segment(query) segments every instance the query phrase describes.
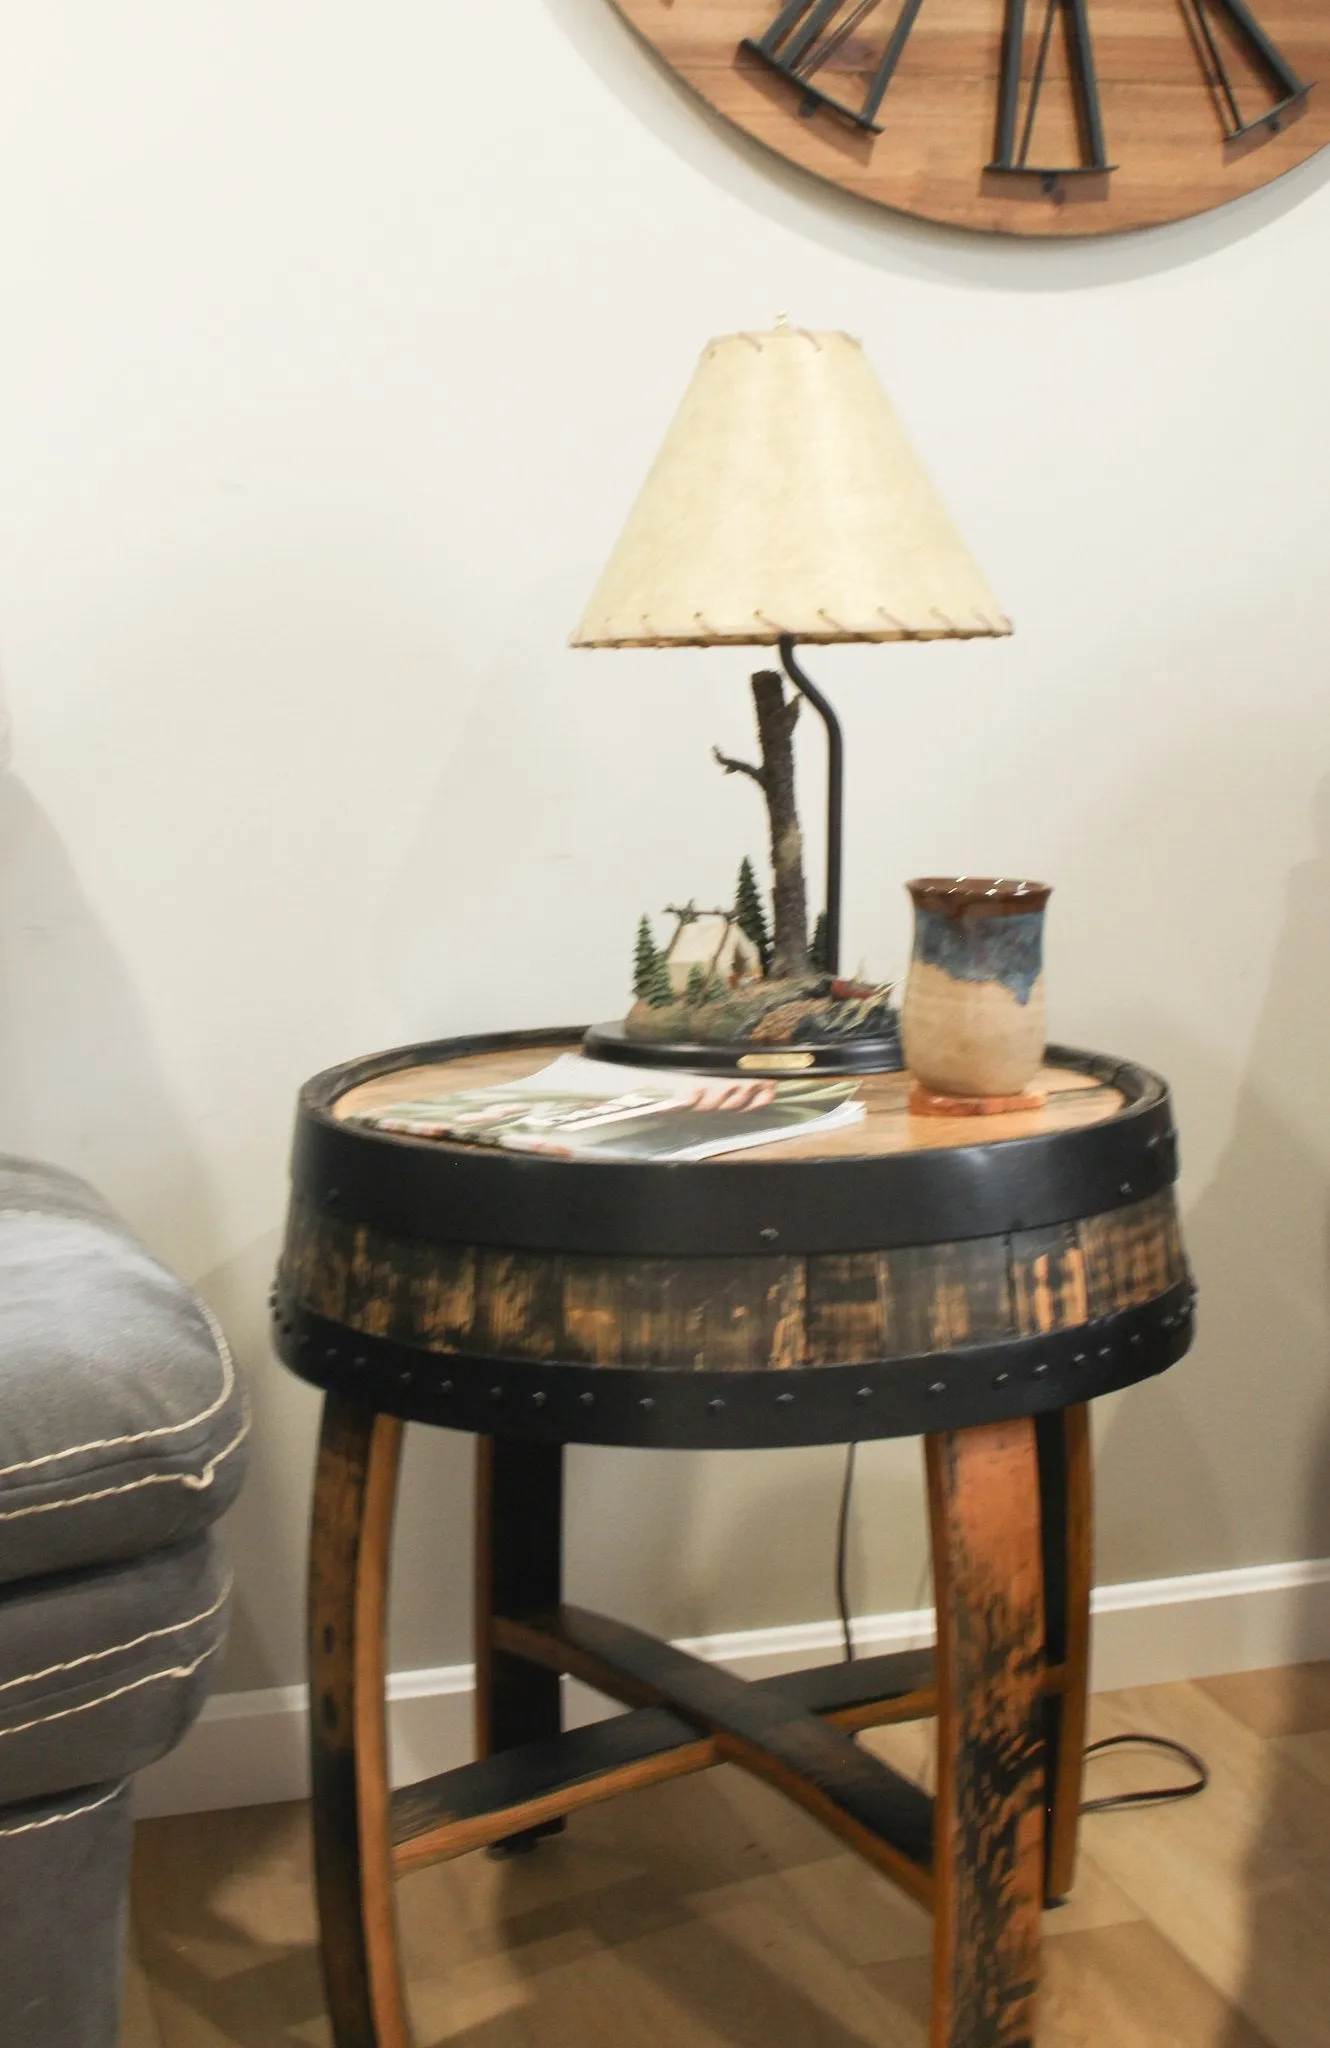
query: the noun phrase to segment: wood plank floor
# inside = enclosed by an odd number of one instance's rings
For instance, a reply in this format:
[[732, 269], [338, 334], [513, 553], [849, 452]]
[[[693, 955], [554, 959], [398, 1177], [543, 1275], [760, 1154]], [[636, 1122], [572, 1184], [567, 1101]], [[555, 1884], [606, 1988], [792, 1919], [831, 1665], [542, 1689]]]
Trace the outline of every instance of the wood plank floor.
[[[523, 1861], [497, 1864], [480, 1854], [406, 1878], [398, 1892], [419, 2048], [924, 2048], [929, 1920], [805, 1815], [738, 1771], [726, 1769], [638, 1793], [573, 1818], [566, 1834]], [[1204, 1753], [1215, 1774], [1209, 1794], [1183, 1805], [1087, 1817], [1081, 1874], [1073, 1902], [1047, 1917], [1041, 2048], [1325, 2048], [1330, 2021], [1330, 1664], [1101, 1696], [1094, 1704], [1092, 1735], [1140, 1729], [1174, 1735]], [[315, 1943], [306, 1809], [287, 1805], [147, 1822], [137, 1832], [132, 1969], [122, 2048], [327, 2048]], [[1168, 1779], [1172, 1765], [1130, 1753], [1092, 1765], [1091, 1793]], [[870, 1735], [873, 1748], [926, 1781], [928, 1727]]]

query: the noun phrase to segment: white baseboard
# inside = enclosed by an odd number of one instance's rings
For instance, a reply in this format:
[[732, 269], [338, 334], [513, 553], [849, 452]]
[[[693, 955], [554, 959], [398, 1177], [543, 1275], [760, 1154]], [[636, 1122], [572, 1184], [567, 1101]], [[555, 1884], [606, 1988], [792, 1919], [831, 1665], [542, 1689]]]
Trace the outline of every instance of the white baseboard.
[[[1100, 1691], [1330, 1658], [1330, 1559], [1285, 1563], [1110, 1586], [1096, 1590], [1092, 1684]], [[308, 1788], [305, 1736], [306, 1688], [291, 1686], [215, 1696], [181, 1747], [138, 1778], [137, 1811], [148, 1816], [303, 1798]], [[451, 1767], [470, 1758], [472, 1666], [458, 1665], [393, 1674], [389, 1689], [394, 1778], [402, 1784]], [[837, 1623], [819, 1622], [687, 1640], [679, 1647], [755, 1679], [837, 1658], [841, 1640]], [[860, 1617], [855, 1624], [855, 1643], [865, 1654], [919, 1646], [932, 1640], [931, 1609]], [[616, 1710], [582, 1686], [568, 1683], [565, 1718], [571, 1727]]]

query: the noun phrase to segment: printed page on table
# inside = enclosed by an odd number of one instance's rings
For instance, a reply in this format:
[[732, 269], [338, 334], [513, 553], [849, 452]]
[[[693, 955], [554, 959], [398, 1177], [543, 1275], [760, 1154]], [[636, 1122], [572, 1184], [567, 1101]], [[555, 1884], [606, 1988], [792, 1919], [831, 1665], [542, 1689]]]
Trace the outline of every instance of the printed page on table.
[[582, 1159], [676, 1162], [694, 1160], [848, 1125], [864, 1116], [856, 1082], [809, 1077], [782, 1081], [737, 1079], [633, 1069], [631, 1083], [626, 1070], [569, 1055], [523, 1081], [391, 1102], [351, 1119], [391, 1133]]

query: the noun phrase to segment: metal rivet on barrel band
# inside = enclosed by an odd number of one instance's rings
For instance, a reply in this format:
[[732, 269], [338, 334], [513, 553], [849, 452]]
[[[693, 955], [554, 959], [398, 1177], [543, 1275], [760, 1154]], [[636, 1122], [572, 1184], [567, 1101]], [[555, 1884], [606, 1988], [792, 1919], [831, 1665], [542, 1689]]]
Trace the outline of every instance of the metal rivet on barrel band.
[[1125, 1197], [1130, 1197], [1133, 1192], [1133, 1184], [1129, 1181], [1124, 1181], [1120, 1186], [1120, 1193]]
[[1034, 1365], [1031, 1370], [1031, 1377], [1038, 1379], [1048, 1376], [1050, 1368], [1048, 1362], [1041, 1360]]
[[543, 1390], [538, 1390], [533, 1393], [531, 1398], [534, 1406], [541, 1407], [546, 1404], [547, 1396]]
[[787, 1406], [793, 1403], [795, 1396], [793, 1393], [787, 1390], [780, 1393], [776, 1396], [777, 1405]]
[[325, 1353], [326, 1359], [330, 1362], [336, 1362], [338, 1358], [339, 1354], [338, 1350], [336, 1346], [327, 1346]]
[[408, 1387], [412, 1384], [413, 1374], [410, 1370], [404, 1370], [399, 1373], [399, 1382], [401, 1386]]
[[358, 1370], [363, 1370], [368, 1367], [369, 1360], [365, 1355], [361, 1354], [355, 1356], [352, 1361], [353, 1367]]
[[1004, 1370], [996, 1374], [993, 1379], [992, 1384], [994, 1388], [1001, 1388], [1006, 1386], [1010, 1381], [1010, 1373]]
[[588, 1407], [593, 1404], [595, 1398], [594, 1393], [588, 1390], [583, 1392], [579, 1397], [580, 1404]]
[[504, 1389], [500, 1385], [496, 1385], [490, 1388], [490, 1398], [496, 1402], [502, 1402], [504, 1398]]
[[440, 1386], [439, 1391], [443, 1396], [451, 1395], [453, 1391], [453, 1382], [450, 1380], [444, 1380]]
[[1099, 1354], [1100, 1360], [1111, 1360], [1113, 1354], [1112, 1345], [1100, 1347]]
[[1086, 1353], [1076, 1353], [1073, 1357], [1073, 1364], [1078, 1365], [1083, 1365], [1086, 1361]]
[[714, 1397], [707, 1403], [709, 1413], [716, 1414], [724, 1409], [725, 1403], [723, 1397]]
[[765, 1242], [774, 1242], [778, 1240], [779, 1230], [773, 1226], [767, 1226], [760, 1229], [759, 1236]]
[[855, 1395], [855, 1400], [862, 1403], [868, 1401], [872, 1395], [872, 1388], [868, 1386], [864, 1386], [857, 1389]]
[[654, 1397], [649, 1395], [641, 1397], [638, 1404], [643, 1411], [652, 1411], [656, 1405]]
[[929, 1384], [927, 1388], [927, 1392], [930, 1397], [938, 1397], [946, 1391], [946, 1383], [942, 1381], [936, 1381]]

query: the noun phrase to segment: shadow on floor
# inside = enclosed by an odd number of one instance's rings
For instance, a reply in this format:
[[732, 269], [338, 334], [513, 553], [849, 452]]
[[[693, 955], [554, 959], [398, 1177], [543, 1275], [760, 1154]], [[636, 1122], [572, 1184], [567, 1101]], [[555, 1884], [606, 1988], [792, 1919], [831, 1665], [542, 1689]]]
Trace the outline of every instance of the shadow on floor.
[[[568, 2044], [673, 2042], [715, 2048], [923, 2048], [924, 2028], [903, 2012], [890, 2024], [888, 2005], [844, 1946], [848, 1926], [870, 1962], [927, 1946], [927, 1919], [776, 1794], [729, 1771], [643, 1791], [579, 1814], [566, 1836], [515, 1862], [475, 1855], [407, 1877], [397, 1888], [401, 1942], [419, 2048], [568, 2048]], [[139, 1832], [134, 1896], [138, 1946], [165, 2048], [310, 2048], [329, 2040], [316, 1952], [307, 1817], [297, 1806], [145, 1822]], [[840, 1902], [850, 1872], [849, 1913]]]

